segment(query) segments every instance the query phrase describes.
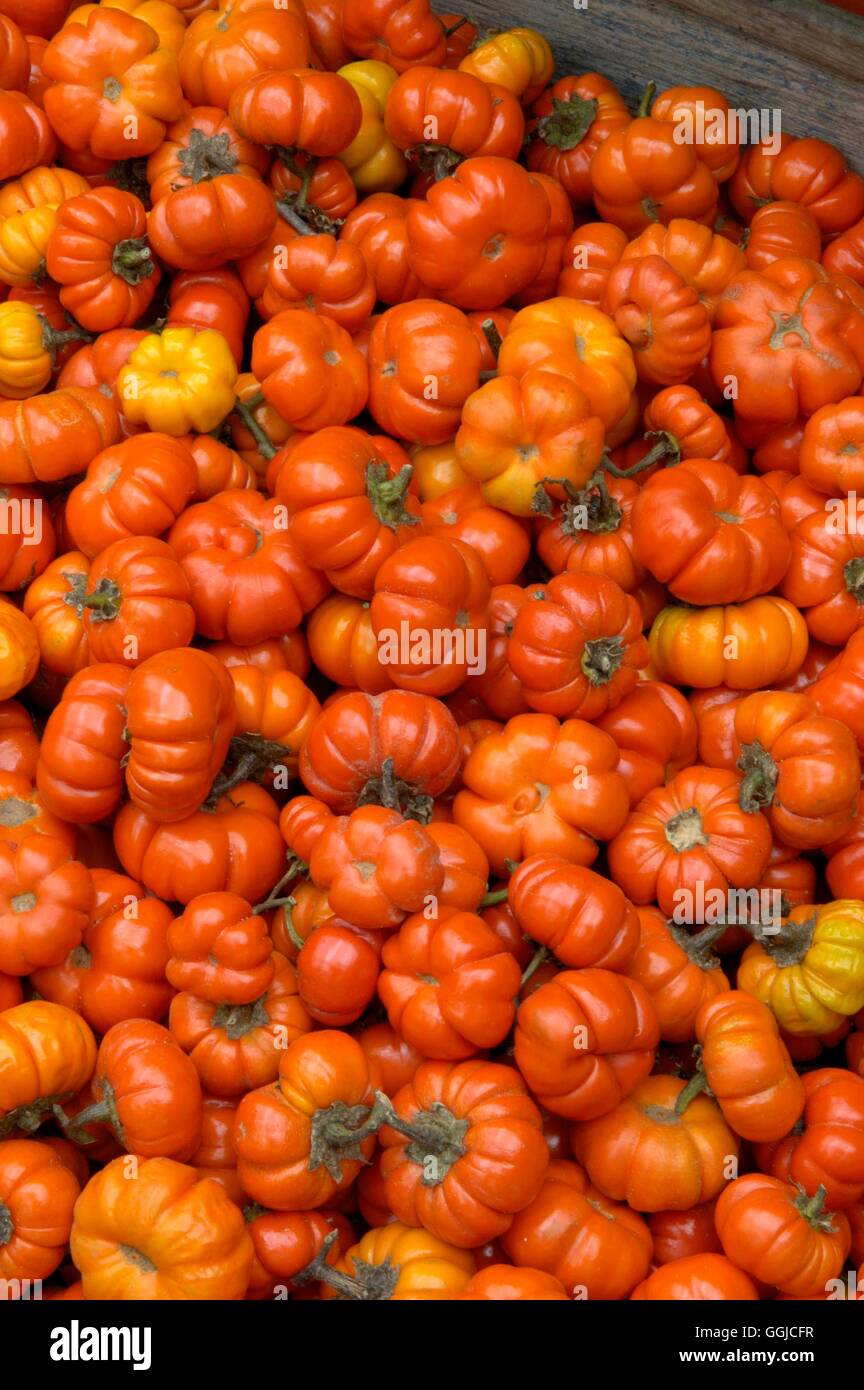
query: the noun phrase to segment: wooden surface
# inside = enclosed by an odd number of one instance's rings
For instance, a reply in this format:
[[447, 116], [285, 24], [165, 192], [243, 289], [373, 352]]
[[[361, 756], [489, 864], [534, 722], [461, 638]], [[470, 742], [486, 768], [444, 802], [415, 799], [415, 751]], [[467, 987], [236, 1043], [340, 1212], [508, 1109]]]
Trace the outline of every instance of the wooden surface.
[[842, 148], [853, 167], [864, 173], [864, 19], [816, 0], [587, 0], [586, 9], [575, 9], [571, 0], [471, 0], [469, 12], [474, 21], [498, 29], [520, 24], [535, 25], [547, 36], [557, 57], [557, 75], [598, 69], [618, 84], [634, 110], [646, 83], [653, 78], [660, 88], [681, 83], [704, 83], [721, 89], [736, 108], [780, 108], [783, 129], [792, 134], [821, 136]]

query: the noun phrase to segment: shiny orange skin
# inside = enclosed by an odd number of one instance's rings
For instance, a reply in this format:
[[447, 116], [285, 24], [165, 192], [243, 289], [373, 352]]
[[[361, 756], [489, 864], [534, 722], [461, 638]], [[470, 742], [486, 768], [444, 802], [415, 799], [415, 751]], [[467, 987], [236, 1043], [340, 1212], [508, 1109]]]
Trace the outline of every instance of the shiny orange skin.
[[794, 1297], [807, 1298], [823, 1292], [827, 1281], [840, 1273], [849, 1250], [851, 1238], [849, 1224], [843, 1213], [834, 1213], [827, 1229], [808, 1219], [802, 1209], [812, 1199], [801, 1197], [795, 1186], [757, 1172], [736, 1179], [721, 1195], [716, 1208], [716, 1226], [726, 1255], [754, 1278]]
[[[357, 191], [346, 168], [339, 158], [308, 159], [300, 153], [293, 160], [305, 175], [310, 170], [306, 193], [305, 204], [318, 209], [333, 220], [340, 221], [348, 216], [357, 204]], [[281, 202], [282, 195], [299, 194], [303, 180], [279, 158], [271, 166], [268, 176], [268, 180]], [[297, 209], [303, 215], [298, 200]]]
[[187, 509], [170, 531], [168, 540], [189, 582], [198, 631], [210, 638], [245, 645], [280, 636], [300, 626], [303, 616], [325, 597], [329, 587], [323, 577], [304, 561], [286, 529], [277, 503], [247, 489], [233, 489]]
[[198, 182], [206, 182], [218, 176], [213, 157], [216, 152], [211, 142], [219, 139], [220, 165], [232, 174], [264, 177], [269, 167], [265, 152], [258, 146], [240, 136], [223, 109], [212, 106], [198, 106], [191, 109], [177, 122], [170, 127], [162, 144], [148, 159], [146, 173], [153, 205], [172, 193]]
[[68, 841], [32, 831], [19, 837], [18, 841], [0, 842], [0, 967], [6, 974], [23, 975], [41, 967], [58, 965], [80, 944], [94, 900], [94, 891], [90, 871], [81, 863], [71, 857]]
[[267, 400], [285, 420], [301, 430], [315, 430], [330, 425], [341, 425], [355, 417], [366, 404], [368, 392], [368, 373], [365, 361], [345, 329], [324, 314], [311, 314], [302, 310], [288, 309], [278, 313], [258, 330], [253, 340], [251, 365]]
[[800, 856], [796, 850], [792, 850], [780, 842], [775, 842], [768, 867], [763, 875], [759, 886], [770, 889], [779, 889], [785, 896], [785, 901], [792, 907], [813, 902], [816, 890], [816, 868], [810, 860]]
[[[864, 797], [860, 793], [856, 815], [845, 833], [823, 849], [828, 860], [826, 875], [832, 894], [839, 898], [860, 896], [860, 889], [864, 881], [864, 808]], [[812, 897], [798, 901], [812, 901]]]
[[104, 1034], [115, 1024], [134, 1017], [158, 1021], [164, 1017], [174, 991], [164, 977], [169, 955], [167, 939], [171, 918], [170, 908], [156, 899], [145, 895], [142, 887], [131, 879], [107, 869], [96, 868], [91, 871], [94, 893], [94, 904], [79, 947], [74, 948], [60, 965], [33, 972], [33, 985], [43, 997], [79, 1012], [97, 1032]]
[[107, 1106], [106, 1120], [127, 1151], [145, 1158], [164, 1157], [185, 1161], [194, 1153], [199, 1144], [202, 1119], [202, 1100], [197, 1071], [169, 1031], [156, 1022], [135, 1017], [113, 1025], [105, 1035], [99, 1049], [93, 1081], [93, 1096]]
[[783, 133], [779, 149], [772, 148], [773, 142], [760, 142], [744, 151], [729, 190], [733, 207], [746, 220], [750, 222], [755, 206], [777, 200], [794, 202], [808, 209], [815, 218], [823, 235], [828, 239], [854, 224], [864, 213], [864, 182], [859, 175], [849, 170], [840, 151], [825, 141], [812, 138], [794, 139]]
[[27, 91], [30, 69], [30, 52], [27, 41], [15, 20], [4, 14], [0, 20], [0, 79], [4, 90]]
[[48, 243], [46, 259], [49, 274], [61, 286], [60, 303], [86, 328], [96, 333], [132, 325], [147, 312], [161, 278], [160, 266], [147, 253], [147, 216], [143, 203], [131, 193], [111, 187], [92, 189], [77, 197], [67, 199], [58, 210], [56, 226]]
[[359, 429], [336, 426], [318, 431], [291, 451], [290, 466], [281, 470], [276, 482], [275, 495], [290, 519], [290, 535], [306, 563], [325, 572], [329, 581], [341, 591], [366, 600], [372, 597], [375, 576], [382, 563], [417, 531], [420, 507], [412, 488], [409, 458], [394, 442], [371, 436]]
[[245, 1214], [255, 1256], [248, 1297], [262, 1298], [275, 1297], [277, 1288], [283, 1297], [285, 1289], [293, 1287], [291, 1281], [321, 1253], [325, 1240], [335, 1232], [337, 1236], [326, 1256], [327, 1264], [335, 1264], [354, 1243], [355, 1233], [347, 1218], [335, 1210], [314, 1210], [306, 1212], [272, 1212], [249, 1205]]
[[[238, 1176], [250, 1198], [277, 1211], [300, 1211], [322, 1206], [351, 1184], [361, 1168], [361, 1158], [343, 1157], [334, 1166], [340, 1176], [333, 1176], [324, 1165], [310, 1168], [313, 1117], [335, 1104], [370, 1107], [373, 1099], [369, 1062], [356, 1039], [336, 1030], [321, 1030], [295, 1039], [281, 1055], [278, 1081], [247, 1093], [240, 1101], [234, 1123], [233, 1139], [238, 1158]], [[368, 1161], [374, 1148], [374, 1136], [359, 1140], [359, 1152]]]
[[601, 306], [633, 349], [637, 370], [642, 380], [666, 386], [685, 382], [707, 354], [711, 343], [711, 327], [708, 311], [697, 292], [662, 256], [646, 255], [633, 258], [625, 258], [610, 272]]
[[515, 675], [523, 682], [526, 701], [535, 710], [564, 717], [575, 716], [591, 720], [611, 709], [635, 687], [638, 670], [646, 664], [648, 646], [642, 634], [642, 617], [636, 601], [611, 579], [590, 574], [565, 573], [533, 591], [532, 600], [519, 609], [508, 648], [508, 660]]
[[39, 747], [31, 716], [17, 700], [0, 701], [0, 771], [25, 779], [30, 783], [34, 781], [39, 752]]
[[66, 387], [21, 401], [0, 402], [0, 448], [3, 460], [2, 471], [4, 482], [25, 484], [51, 482], [82, 472], [100, 451], [118, 442], [120, 435], [119, 417], [113, 401], [91, 387]]
[[461, 911], [477, 912], [485, 893], [490, 871], [488, 858], [473, 837], [459, 825], [445, 821], [432, 821], [428, 827], [428, 832], [438, 851], [444, 874], [444, 879], [438, 893], [439, 906], [456, 908]]
[[[49, 571], [57, 549], [56, 533], [52, 518], [39, 489], [14, 485], [1, 485], [0, 490], [0, 503], [4, 508], [4, 528], [0, 536], [0, 594], [19, 590]], [[45, 588], [54, 587], [46, 577]]]
[[[319, 710], [318, 700], [299, 677], [290, 671], [267, 673], [256, 667], [233, 666], [230, 670], [234, 686], [237, 737], [241, 740], [239, 748], [250, 747], [259, 768], [269, 768], [275, 786], [280, 786], [280, 779], [296, 775], [299, 749], [303, 746]], [[265, 744], [263, 748], [258, 746], [259, 739]]]
[[656, 474], [646, 482], [633, 508], [633, 534], [635, 551], [641, 563], [681, 601], [702, 605], [744, 601], [770, 591], [780, 584], [789, 563], [791, 548], [775, 497], [761, 479], [739, 476], [727, 463], [705, 459], [686, 459], [676, 466]]
[[[732, 277], [746, 266], [744, 254], [726, 238], [710, 228], [686, 218], [675, 218], [667, 225], [653, 223], [630, 242], [623, 252], [623, 261], [636, 257], [660, 256], [681, 276], [687, 285], [696, 291], [713, 324], [719, 298]], [[701, 146], [703, 155], [714, 146]]]
[[40, 650], [38, 635], [34, 625], [27, 616], [10, 601], [0, 596], [0, 682], [0, 698], [6, 699], [15, 695], [33, 680], [39, 670]]
[[603, 300], [610, 272], [618, 263], [628, 243], [627, 233], [607, 222], [590, 222], [577, 227], [565, 244], [556, 292], [561, 296], [583, 301], [599, 308]]
[[563, 1285], [555, 1276], [542, 1271], [526, 1268], [522, 1269], [504, 1264], [492, 1264], [486, 1266], [473, 1277], [462, 1294], [455, 1296], [457, 1301], [569, 1301]]
[[618, 772], [626, 779], [631, 805], [636, 805], [648, 791], [661, 786], [679, 771], [695, 762], [697, 729], [696, 720], [686, 700], [674, 687], [659, 681], [639, 681], [630, 694], [596, 721], [596, 726], [613, 737], [619, 749]]
[[709, 944], [700, 950], [698, 941], [683, 928], [676, 927], [656, 908], [649, 906], [638, 909], [640, 932], [638, 947], [626, 967], [627, 975], [645, 989], [656, 1011], [663, 1040], [672, 1043], [693, 1042], [696, 1036], [696, 1020], [703, 1005], [729, 988], [729, 982]]
[[[238, 276], [226, 268], [209, 270], [196, 269], [180, 272], [172, 277], [167, 315], [167, 324], [200, 329], [215, 328], [223, 335], [235, 362], [240, 362], [243, 356], [245, 331], [250, 311], [249, 299]], [[246, 395], [246, 374], [235, 383], [236, 394], [242, 398]]]
[[648, 994], [639, 983], [606, 970], [589, 969], [577, 971], [563, 970], [531, 994], [520, 1006], [517, 1018], [514, 1055], [520, 1071], [531, 1091], [547, 1110], [571, 1120], [589, 1120], [609, 1111], [650, 1072], [659, 1040], [658, 1019]]
[[804, 1107], [805, 1095], [803, 1083], [794, 1068], [772, 1012], [757, 999], [738, 990], [729, 990], [706, 1002], [696, 1018], [696, 1036], [702, 1048], [701, 1058], [709, 1088], [734, 1132], [747, 1140], [763, 1143], [779, 1139], [796, 1124]]
[[209, 1000], [187, 992], [178, 993], [171, 1002], [169, 1019], [172, 1036], [190, 1057], [204, 1089], [213, 1095], [233, 1099], [274, 1081], [278, 1073], [280, 1052], [296, 1038], [307, 1032], [311, 1026], [309, 1016], [297, 994], [297, 982], [294, 967], [277, 953], [272, 956], [274, 975], [257, 999], [245, 1005], [230, 1005]]
[[188, 448], [177, 439], [157, 432], [128, 439], [97, 454], [88, 467], [85, 479], [74, 488], [67, 501], [66, 520], [71, 538], [80, 550], [91, 558], [117, 540], [147, 535], [159, 536], [168, 529], [193, 496], [197, 480], [194, 462]]
[[408, 918], [384, 946], [378, 990], [392, 1026], [424, 1056], [444, 1060], [460, 1060], [503, 1041], [515, 1017], [514, 996], [518, 992], [520, 971], [515, 960], [480, 916], [450, 908], [441, 908], [433, 918], [420, 913]]
[[763, 475], [763, 480], [775, 495], [780, 506], [780, 514], [784, 525], [791, 534], [801, 522], [825, 510], [826, 504], [823, 495], [810, 485], [799, 472], [793, 473], [785, 469], [771, 469]]
[[[200, 1178], [197, 1169], [161, 1156], [139, 1160], [136, 1183], [129, 1184], [127, 1160], [120, 1156], [92, 1177], [76, 1207], [71, 1238], [74, 1262], [81, 1273], [84, 1296], [89, 1300], [238, 1300], [244, 1297], [252, 1268], [253, 1248], [243, 1215], [217, 1181]], [[142, 1257], [134, 1261], [124, 1257], [123, 1252], [132, 1249]]]
[[687, 1210], [679, 1211], [672, 1210], [652, 1213], [647, 1219], [654, 1242], [653, 1256], [655, 1265], [660, 1266], [693, 1256], [714, 1253], [722, 1253], [722, 1246], [716, 1232], [714, 1221], [715, 1202], [708, 1202]]
[[[386, 1267], [382, 1291], [371, 1295], [377, 1301], [450, 1301], [466, 1287], [476, 1267], [473, 1253], [445, 1243], [424, 1230], [409, 1228], [396, 1220], [383, 1226], [372, 1228], [336, 1262], [335, 1270], [356, 1280], [347, 1297], [367, 1301], [370, 1296], [368, 1291], [370, 1274], [380, 1266]], [[325, 1284], [320, 1297], [328, 1300], [338, 1295]]]
[[[464, 403], [479, 384], [481, 365], [481, 348], [472, 327], [460, 309], [433, 299], [422, 298], [392, 307], [375, 320], [369, 343], [369, 408], [379, 427], [389, 434], [425, 445], [442, 443], [453, 436], [459, 424]], [[436, 395], [430, 399], [424, 387], [430, 375], [436, 382]]]
[[818, 677], [808, 688], [807, 693], [813, 700], [822, 714], [845, 723], [853, 732], [858, 743], [859, 752], [864, 751], [864, 709], [862, 705], [861, 675], [864, 656], [864, 635], [858, 630], [849, 639], [845, 646], [821, 672]]
[[[421, 281], [445, 300], [467, 310], [496, 308], [531, 283], [543, 267], [544, 245], [550, 222], [550, 199], [539, 180], [511, 161], [493, 154], [467, 158], [454, 173], [431, 187], [424, 201], [415, 203], [407, 213], [408, 262]], [[497, 247], [493, 258], [483, 253], [490, 242]]]
[[747, 267], [759, 271], [776, 260], [792, 256], [804, 257], [816, 261], [820, 260], [822, 242], [819, 224], [809, 209], [800, 203], [780, 200], [764, 204], [754, 213], [746, 248]]
[[[357, 926], [374, 930], [398, 926], [408, 914], [420, 911], [443, 884], [443, 869], [438, 851], [426, 828], [392, 810], [369, 804], [356, 809], [348, 816], [334, 816], [322, 802], [300, 797], [286, 807], [280, 820], [290, 850], [308, 859], [311, 880], [327, 890], [332, 911]], [[312, 843], [305, 841], [299, 819], [307, 805], [320, 820]]]
[[339, 696], [316, 716], [299, 755], [300, 774], [308, 791], [341, 814], [350, 813], [371, 781], [379, 781], [385, 762], [392, 763], [392, 774], [408, 796], [437, 797], [444, 792], [455, 776], [460, 754], [456, 722], [445, 707], [431, 697], [413, 692], [392, 691], [373, 696], [361, 692]]
[[609, 868], [614, 879], [635, 903], [655, 902], [670, 915], [680, 903], [675, 894], [682, 889], [693, 891], [697, 880], [704, 884], [704, 890], [754, 887], [767, 867], [772, 838], [767, 821], [759, 812], [743, 812], [738, 805], [740, 778], [733, 772], [694, 767], [677, 774], [667, 786], [648, 793], [631, 814], [620, 833], [609, 845]]
[[95, 7], [84, 25], [72, 20], [57, 33], [43, 54], [42, 71], [51, 83], [44, 92], [45, 111], [54, 126], [62, 131], [65, 144], [75, 151], [88, 151], [96, 157], [117, 160], [148, 155], [162, 142], [167, 126], [181, 115], [183, 100], [176, 55], [163, 46], [155, 30], [136, 16], [116, 9]]
[[783, 598], [770, 595], [735, 604], [694, 609], [671, 605], [662, 609], [654, 620], [649, 637], [652, 664], [657, 678], [676, 684], [707, 688], [724, 684], [736, 690], [754, 690], [785, 682], [799, 671], [805, 659], [809, 640], [805, 621], [797, 609]]
[[[532, 590], [509, 583], [497, 583], [492, 586], [487, 612], [486, 651], [485, 671], [474, 678], [473, 687], [486, 710], [497, 718], [505, 720], [529, 712], [521, 684], [513, 672], [508, 659], [509, 640], [515, 618], [521, 607], [529, 600]], [[473, 721], [463, 724], [464, 762], [468, 759], [477, 741], [470, 732]], [[499, 731], [481, 724], [475, 727], [484, 729], [484, 734]], [[499, 520], [505, 514], [498, 512]]]
[[33, 624], [37, 634], [42, 662], [46, 670], [61, 676], [70, 677], [90, 662], [89, 646], [83, 620], [84, 614], [83, 604], [89, 584], [90, 562], [79, 550], [57, 556], [29, 585], [24, 596], [23, 611]]
[[[462, 157], [492, 155], [515, 159], [522, 145], [525, 127], [524, 118], [518, 101], [507, 89], [493, 82], [487, 82], [469, 72], [443, 71], [432, 66], [413, 66], [401, 74], [388, 94], [385, 109], [385, 127], [388, 135], [398, 149], [408, 152], [423, 169], [437, 155], [441, 155], [443, 167], [449, 168], [453, 162], [446, 156], [454, 154]], [[430, 139], [428, 132], [431, 128], [436, 134]]]
[[807, 693], [757, 692], [735, 704], [733, 756], [746, 775], [742, 804], [747, 804], [747, 794], [753, 794], [756, 804], [762, 806], [776, 837], [792, 848], [811, 849], [841, 837], [850, 827], [857, 807], [859, 779], [857, 752], [853, 733], [840, 721], [818, 713]]
[[220, 268], [227, 259], [238, 260], [254, 251], [276, 226], [277, 210], [272, 190], [256, 176], [243, 173], [225, 173], [178, 189], [159, 200], [150, 213], [148, 228], [153, 250], [166, 265], [185, 271], [206, 271]]
[[843, 493], [859, 490], [864, 484], [864, 397], [853, 396], [837, 403], [824, 406], [807, 420], [804, 430], [799, 459], [802, 476], [817, 490], [831, 497], [840, 497]]
[[393, 683], [389, 675], [389, 669], [378, 662], [378, 643], [372, 627], [369, 602], [333, 592], [308, 616], [307, 631], [310, 653], [317, 668], [336, 684], [349, 689], [358, 688], [372, 696], [392, 688]]
[[637, 947], [639, 927], [635, 911], [611, 881], [579, 865], [569, 863], [551, 854], [535, 853], [523, 860], [510, 879], [508, 897], [510, 907], [518, 923], [531, 939], [549, 947], [564, 964], [578, 970], [590, 967], [623, 972]]
[[166, 976], [172, 987], [220, 1004], [245, 1005], [260, 997], [272, 981], [275, 969], [271, 943], [263, 916], [253, 914], [249, 903], [234, 893], [210, 893], [194, 897], [180, 916], [173, 919], [167, 932], [168, 956], [165, 969]]
[[380, 1173], [381, 1161], [381, 1149], [370, 1164], [362, 1171], [357, 1180], [355, 1189], [357, 1207], [364, 1221], [370, 1226], [385, 1226], [390, 1222], [392, 1214], [387, 1203], [384, 1183]]
[[[129, 328], [113, 330], [98, 336], [94, 343], [75, 349], [61, 368], [57, 381], [58, 388], [102, 388], [102, 394], [112, 402], [118, 414], [121, 435], [125, 436], [138, 431], [123, 416], [117, 386], [118, 376], [133, 351], [146, 335], [145, 330]], [[118, 436], [99, 445], [100, 449], [117, 441]]]
[[250, 665], [268, 675], [288, 671], [304, 680], [309, 675], [310, 667], [309, 655], [304, 634], [298, 630], [277, 638], [245, 646], [224, 642], [210, 644], [209, 651], [230, 669]]
[[[90, 1080], [96, 1061], [96, 1043], [91, 1029], [81, 1016], [64, 1006], [41, 1000], [9, 1006], [0, 1015], [0, 1056], [3, 1060], [0, 1088], [0, 1114], [4, 1128], [11, 1122], [8, 1115], [22, 1107], [26, 1109], [45, 1097], [63, 1096], [78, 1092]], [[38, 1106], [33, 1116], [38, 1120]]]
[[375, 286], [361, 251], [349, 242], [341, 242], [328, 232], [315, 235], [301, 235], [286, 240], [284, 252], [270, 263], [267, 282], [261, 300], [261, 309], [268, 316], [287, 310], [299, 309], [328, 316], [351, 334], [358, 332], [365, 324], [374, 307], [376, 299]]
[[[171, 549], [165, 542], [146, 536], [113, 542], [95, 558], [90, 568], [89, 595], [85, 602], [83, 622], [91, 662], [116, 662], [134, 666], [163, 650], [189, 644], [195, 631], [195, 619], [188, 582]], [[99, 601], [104, 591], [105, 604]]]
[[509, 325], [499, 355], [499, 372], [520, 377], [532, 367], [567, 376], [587, 396], [593, 413], [601, 418], [614, 443], [619, 427], [626, 426], [629, 434], [636, 374], [632, 350], [609, 317], [596, 308], [565, 297], [558, 297], [520, 309]]
[[864, 1196], [864, 1078], [840, 1068], [829, 1067], [808, 1072], [803, 1079], [805, 1102], [800, 1124], [776, 1142], [758, 1145], [756, 1155], [760, 1168], [773, 1176], [801, 1186], [812, 1197], [820, 1187], [826, 1188], [826, 1207], [835, 1211], [856, 1206]]
[[630, 123], [631, 116], [618, 89], [599, 73], [590, 72], [579, 76], [568, 76], [561, 78], [545, 90], [532, 106], [526, 161], [529, 169], [549, 175], [560, 183], [574, 203], [590, 207], [593, 195], [589, 170], [592, 158], [604, 140]]
[[48, 1145], [28, 1139], [11, 1139], [0, 1145], [0, 1209], [4, 1217], [4, 1241], [0, 1249], [0, 1276], [8, 1280], [46, 1280], [62, 1262], [72, 1224], [72, 1211], [80, 1190], [78, 1180]]
[[714, 1253], [702, 1253], [667, 1262], [656, 1270], [632, 1292], [631, 1299], [638, 1301], [756, 1301], [759, 1297], [755, 1283], [746, 1274], [723, 1255]]
[[231, 120], [240, 134], [255, 143], [299, 149], [312, 156], [337, 156], [350, 145], [359, 131], [362, 119], [360, 99], [350, 82], [340, 74], [296, 68], [292, 71], [263, 72], [251, 77], [232, 92], [228, 107]]
[[381, 932], [358, 929], [335, 918], [324, 922], [310, 935], [297, 956], [298, 992], [311, 1017], [322, 1025], [343, 1028], [360, 1018], [374, 997], [380, 970]]
[[441, 18], [431, 13], [426, 0], [345, 0], [342, 11], [342, 36], [350, 52], [361, 58], [369, 58], [385, 62], [400, 72], [418, 65], [439, 67], [443, 62], [448, 47]]
[[205, 1095], [203, 1101], [203, 1118], [200, 1144], [190, 1162], [201, 1178], [211, 1178], [220, 1185], [235, 1204], [242, 1207], [246, 1200], [236, 1175], [236, 1157], [231, 1140], [231, 1131], [236, 1105], [231, 1101]]
[[525, 523], [488, 504], [478, 486], [471, 482], [424, 502], [421, 509], [423, 525], [428, 534], [446, 536], [467, 543], [480, 553], [490, 581], [495, 585], [511, 583], [523, 568], [530, 552], [530, 543]]
[[43, 736], [36, 773], [37, 786], [49, 810], [64, 819], [89, 824], [103, 820], [113, 812], [119, 803], [124, 784], [123, 760], [129, 748], [125, 735], [125, 699], [130, 673], [127, 667], [111, 663], [86, 667], [70, 680], [49, 718]]
[[[690, 86], [676, 85], [662, 91], [651, 104], [651, 115], [662, 120], [680, 124], [688, 113], [695, 115], [702, 107], [708, 120], [713, 114], [728, 115], [731, 105], [721, 91], [709, 86]], [[708, 127], [703, 140], [695, 140], [701, 157], [707, 163], [717, 183], [724, 183], [730, 178], [738, 166], [740, 154], [736, 128], [733, 124], [726, 139]]]
[[858, 285], [864, 284], [864, 217], [863, 217], [828, 242], [822, 255], [822, 263], [830, 274], [837, 276], [847, 276]]
[[349, 241], [360, 249], [374, 283], [378, 300], [391, 307], [430, 293], [421, 284], [408, 262], [407, 213], [414, 200], [383, 191], [370, 195], [354, 206], [349, 207], [340, 234], [340, 239]]
[[811, 634], [816, 639], [840, 647], [862, 624], [857, 583], [864, 555], [864, 521], [856, 516], [839, 524], [830, 501], [826, 506], [803, 517], [795, 527], [791, 537], [791, 559], [781, 587], [782, 593], [802, 610]]
[[195, 16], [189, 26], [179, 56], [180, 75], [185, 95], [194, 105], [219, 107], [227, 112], [231, 96], [239, 85], [259, 73], [275, 69], [306, 68], [311, 57], [309, 36], [300, 5], [292, 3], [275, 10], [269, 0], [242, 0], [219, 8], [207, 8]]
[[675, 218], [684, 217], [706, 225], [713, 224], [718, 201], [717, 184], [701, 155], [703, 147], [677, 142], [673, 122], [644, 115], [615, 132], [602, 144], [592, 160], [590, 172], [594, 203], [602, 219], [620, 227], [632, 238], [656, 220], [666, 225]]
[[0, 842], [10, 845], [14, 849], [22, 839], [36, 832], [64, 842], [71, 857], [76, 847], [76, 827], [49, 810], [38, 790], [32, 785], [32, 780], [18, 773], [0, 772]]
[[537, 553], [554, 575], [565, 572], [588, 573], [613, 580], [626, 592], [631, 593], [644, 581], [647, 572], [635, 550], [632, 523], [634, 505], [640, 494], [639, 484], [631, 479], [620, 479], [602, 474], [600, 481], [590, 480], [576, 498], [563, 500], [559, 512], [540, 520], [537, 531]]
[[[379, 644], [379, 659], [385, 657], [393, 683], [401, 688], [441, 696], [452, 692], [463, 683], [469, 671], [479, 665], [490, 585], [479, 554], [463, 542], [432, 536], [422, 536], [408, 541], [383, 562], [375, 577], [375, 592], [370, 605], [371, 623]], [[443, 634], [449, 634], [449, 642], [436, 652], [436, 638], [440, 641]]]
[[274, 911], [270, 921], [270, 931], [275, 949], [294, 963], [310, 935], [335, 915], [329, 905], [326, 889], [320, 888], [307, 878], [296, 878], [291, 883], [290, 902]]
[[[736, 472], [742, 469], [736, 465], [733, 441], [724, 419], [713, 410], [694, 387], [684, 384], [665, 388], [654, 396], [645, 408], [643, 422], [646, 434], [651, 436], [655, 430], [666, 443], [673, 463], [678, 458], [716, 459], [736, 467]], [[636, 476], [643, 481], [650, 475], [651, 470], [645, 469]]]
[[196, 811], [207, 796], [226, 755], [236, 721], [233, 682], [225, 667], [208, 653], [189, 648], [173, 648], [150, 657], [134, 670], [126, 690], [126, 728], [131, 750], [126, 765], [126, 785], [134, 805], [162, 822], [179, 821]]
[[537, 1268], [561, 1280], [569, 1297], [582, 1299], [619, 1300], [627, 1297], [632, 1289], [648, 1274], [651, 1260], [651, 1236], [643, 1217], [629, 1208], [609, 1200], [593, 1186], [579, 1165], [565, 1159], [552, 1159], [539, 1194], [515, 1219], [501, 1241], [505, 1251], [518, 1267]]
[[423, 1059], [422, 1054], [406, 1042], [388, 1022], [374, 1023], [358, 1033], [358, 1040], [370, 1061], [376, 1090], [380, 1089], [392, 1098], [399, 1090], [410, 1082]]
[[260, 901], [284, 871], [284, 843], [278, 829], [278, 808], [264, 789], [252, 783], [241, 783], [218, 801], [213, 811], [197, 811], [185, 819], [168, 824], [156, 821], [130, 803], [122, 808], [114, 827], [115, 848], [125, 870], [163, 900], [187, 903], [199, 893], [229, 891], [254, 902]]
[[165, 141], [147, 162], [147, 175], [154, 207], [150, 220], [150, 235], [157, 254], [170, 265], [186, 269], [207, 270], [241, 258], [255, 249], [273, 229], [277, 217], [272, 191], [261, 181], [268, 168], [264, 151], [241, 137], [220, 108], [199, 105], [171, 127]]
[[600, 1190], [618, 1201], [626, 1201], [638, 1211], [685, 1210], [716, 1197], [728, 1180], [728, 1160], [738, 1154], [738, 1141], [727, 1125], [717, 1104], [706, 1096], [696, 1096], [678, 1116], [674, 1107], [686, 1084], [670, 1076], [654, 1075], [641, 1082], [615, 1109], [600, 1118], [573, 1126], [571, 1137], [574, 1152]]
[[5, 90], [0, 95], [0, 135], [2, 139], [3, 155], [0, 159], [0, 177], [4, 180], [17, 177], [33, 167], [51, 164], [57, 150], [57, 141], [44, 111], [28, 96], [19, 91]]
[[597, 469], [602, 456], [603, 422], [585, 394], [564, 372], [541, 366], [520, 376], [501, 374], [484, 384], [466, 400], [455, 440], [456, 459], [460, 467], [479, 484], [487, 502], [521, 518], [532, 516], [539, 487], [548, 479], [551, 493], [558, 497], [586, 485]]
[[540, 1112], [513, 1068], [477, 1059], [460, 1063], [426, 1062], [420, 1066], [410, 1082], [395, 1095], [392, 1106], [399, 1119], [415, 1127], [431, 1115], [459, 1128], [458, 1155], [452, 1162], [444, 1140], [429, 1149], [433, 1157], [439, 1155], [430, 1180], [422, 1138], [411, 1138], [386, 1125], [381, 1134], [383, 1153], [381, 1167], [388, 1203], [397, 1219], [412, 1225], [421, 1225], [439, 1238], [461, 1248], [472, 1248], [505, 1232], [516, 1213], [536, 1197], [550, 1158], [542, 1133]]
[[762, 272], [745, 270], [730, 281], [719, 302], [709, 364], [715, 381], [721, 388], [730, 375], [739, 378], [734, 410], [744, 419], [789, 424], [799, 415], [810, 416], [819, 408], [855, 393], [860, 387], [864, 355], [860, 309], [817, 263], [796, 256], [770, 263]]
[[542, 851], [580, 865], [590, 865], [598, 855], [596, 840], [608, 840], [618, 832], [626, 819], [629, 802], [626, 785], [617, 768], [618, 753], [613, 738], [583, 720], [567, 720], [561, 725], [551, 714], [530, 713], [513, 717], [500, 732], [490, 734], [473, 749], [462, 771], [463, 785], [454, 802], [454, 819], [480, 843], [496, 875], [505, 873], [507, 859], [517, 862]]

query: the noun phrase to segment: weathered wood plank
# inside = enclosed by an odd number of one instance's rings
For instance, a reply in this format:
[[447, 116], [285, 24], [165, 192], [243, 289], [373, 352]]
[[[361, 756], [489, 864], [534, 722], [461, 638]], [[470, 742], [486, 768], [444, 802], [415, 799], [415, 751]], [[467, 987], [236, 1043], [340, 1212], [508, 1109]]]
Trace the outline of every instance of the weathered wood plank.
[[518, 0], [473, 0], [468, 9], [472, 18], [498, 30], [516, 24], [536, 24], [551, 42], [558, 61], [558, 74], [598, 69], [615, 81], [635, 108], [647, 81], [654, 79], [660, 88], [678, 83], [704, 83], [722, 89], [735, 107], [780, 109], [783, 129], [795, 135], [816, 135], [840, 146], [853, 166], [864, 172], [864, 18], [812, 0], [588, 0], [584, 9], [575, 8], [572, 0], [536, 0], [528, 8]]

